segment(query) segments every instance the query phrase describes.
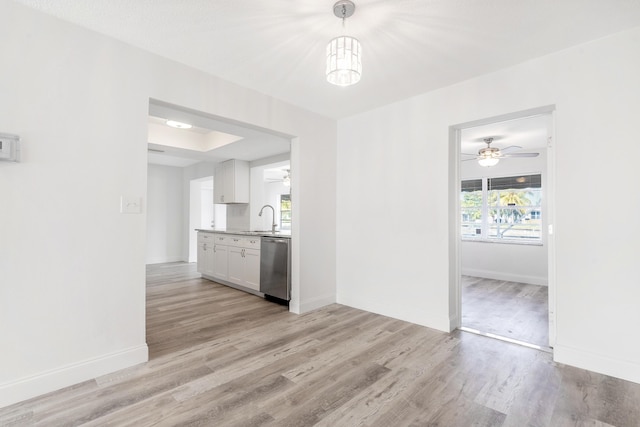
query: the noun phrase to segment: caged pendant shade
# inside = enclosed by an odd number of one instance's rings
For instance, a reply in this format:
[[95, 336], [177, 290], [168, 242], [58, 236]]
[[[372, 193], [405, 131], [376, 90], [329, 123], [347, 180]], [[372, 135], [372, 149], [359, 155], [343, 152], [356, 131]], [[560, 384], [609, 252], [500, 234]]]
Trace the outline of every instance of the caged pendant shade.
[[327, 81], [335, 85], [342, 86], [348, 86], [357, 83], [360, 79], [362, 70], [361, 57], [361, 46], [358, 40], [352, 37], [346, 36], [340, 36], [331, 40], [327, 46], [327, 67], [326, 69]]
[[[326, 76], [329, 83], [340, 86], [348, 86], [356, 83], [360, 80], [362, 71], [362, 49], [359, 41], [353, 37], [344, 35], [332, 39], [327, 46], [326, 51]], [[351, 16], [354, 12], [355, 6], [350, 0], [341, 0], [334, 4], [334, 14], [343, 20], [343, 25], [346, 18]]]

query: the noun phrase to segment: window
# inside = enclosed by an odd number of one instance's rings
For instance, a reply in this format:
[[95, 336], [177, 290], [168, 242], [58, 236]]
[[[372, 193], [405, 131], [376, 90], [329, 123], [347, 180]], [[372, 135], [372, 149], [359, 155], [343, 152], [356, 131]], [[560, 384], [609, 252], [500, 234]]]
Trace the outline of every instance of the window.
[[280, 197], [280, 230], [291, 230], [291, 205], [290, 194], [282, 194]]
[[461, 203], [462, 223], [462, 238], [480, 238], [482, 234], [483, 188], [483, 179], [472, 180], [462, 181]]
[[542, 234], [542, 212], [541, 205], [542, 199], [541, 174], [520, 176], [486, 178], [461, 181], [461, 237], [466, 240], [480, 240], [491, 241], [502, 240], [528, 242], [540, 242]]

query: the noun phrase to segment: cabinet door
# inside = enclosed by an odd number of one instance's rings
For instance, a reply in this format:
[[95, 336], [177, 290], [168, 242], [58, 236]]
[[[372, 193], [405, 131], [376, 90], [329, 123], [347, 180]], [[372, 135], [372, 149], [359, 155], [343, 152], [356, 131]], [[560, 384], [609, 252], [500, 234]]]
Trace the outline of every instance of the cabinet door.
[[233, 166], [225, 178], [231, 180], [232, 184], [229, 188], [229, 198], [235, 203], [249, 203], [250, 182], [249, 184], [250, 176], [249, 162], [238, 160], [229, 161]]
[[220, 279], [227, 280], [228, 278], [228, 248], [227, 246], [215, 244], [214, 246], [213, 263], [213, 276]]
[[244, 255], [244, 270], [245, 274], [244, 281], [243, 285], [251, 289], [258, 291], [260, 290], [260, 250], [256, 249], [245, 249]]
[[218, 164], [214, 172], [214, 203], [249, 203], [249, 162], [233, 159]]
[[223, 165], [217, 165], [214, 171], [214, 203], [220, 204], [225, 203], [225, 199], [224, 195], [225, 191], [225, 183], [224, 170]]
[[223, 198], [225, 203], [235, 203], [234, 194], [234, 160], [230, 160], [222, 163], [223, 185], [222, 183], [223, 193]]
[[212, 243], [203, 242], [198, 244], [197, 261], [197, 271], [203, 274], [210, 276], [214, 275], [214, 249]]
[[215, 276], [215, 270], [214, 265], [215, 261], [214, 244], [210, 243], [206, 243], [204, 250], [204, 269], [203, 273], [209, 276]]
[[205, 243], [198, 243], [197, 252], [197, 272], [206, 274], [206, 253], [207, 255], [206, 248], [207, 244]]
[[244, 285], [244, 248], [229, 246], [228, 267], [228, 280], [233, 283], [241, 285]]

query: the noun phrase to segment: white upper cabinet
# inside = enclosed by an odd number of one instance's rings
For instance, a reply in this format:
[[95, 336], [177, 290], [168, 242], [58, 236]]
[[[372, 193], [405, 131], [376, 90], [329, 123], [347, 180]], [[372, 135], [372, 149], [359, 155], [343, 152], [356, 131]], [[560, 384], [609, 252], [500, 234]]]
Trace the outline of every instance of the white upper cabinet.
[[246, 161], [232, 159], [221, 163], [215, 168], [214, 177], [214, 203], [220, 204], [231, 203], [249, 203], [249, 163]]

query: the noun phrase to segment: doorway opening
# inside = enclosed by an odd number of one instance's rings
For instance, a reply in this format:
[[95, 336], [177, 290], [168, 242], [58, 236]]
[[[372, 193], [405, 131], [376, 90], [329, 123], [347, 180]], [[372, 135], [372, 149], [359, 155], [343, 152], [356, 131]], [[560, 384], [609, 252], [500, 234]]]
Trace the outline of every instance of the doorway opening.
[[451, 297], [455, 314], [452, 327], [550, 352], [555, 338], [553, 235], [549, 234], [553, 220], [553, 106], [538, 109], [525, 111], [453, 126], [451, 132], [455, 163], [452, 191], [455, 223], [450, 230], [454, 250]]
[[226, 228], [226, 216], [224, 210], [224, 205], [214, 205], [213, 200], [213, 196], [214, 176], [201, 177], [190, 181], [189, 204], [189, 249], [188, 262], [192, 263], [197, 261], [197, 229], [205, 229], [219, 227]]
[[[203, 292], [209, 290], [214, 282], [202, 277], [197, 270], [198, 250], [196, 229], [246, 232], [250, 230], [263, 230], [266, 226], [261, 222], [267, 217], [258, 215], [261, 206], [267, 203], [287, 208], [278, 219], [281, 226], [286, 225], [291, 231], [294, 250], [291, 268], [294, 277], [292, 301], [297, 308], [296, 246], [297, 222], [291, 223], [291, 204], [283, 205], [280, 199], [284, 191], [275, 191], [286, 185], [286, 195], [290, 194], [296, 181], [297, 138], [277, 132], [155, 100], [149, 100], [147, 178], [147, 282], [147, 318], [146, 341], [152, 358], [203, 337], [202, 328], [213, 331], [200, 321], [184, 322], [182, 330], [167, 330], [162, 326], [171, 319], [197, 319], [216, 308], [217, 298], [203, 298]], [[227, 204], [214, 203], [216, 172], [228, 159], [242, 162], [249, 167], [238, 172], [238, 181], [246, 182], [251, 200]], [[215, 293], [239, 294], [239, 299], [251, 294], [225, 287]], [[175, 129], [169, 122], [181, 122], [181, 127]], [[179, 295], [180, 303], [176, 303], [175, 295]], [[276, 218], [269, 218], [269, 227]], [[274, 172], [264, 170], [278, 167]]]

